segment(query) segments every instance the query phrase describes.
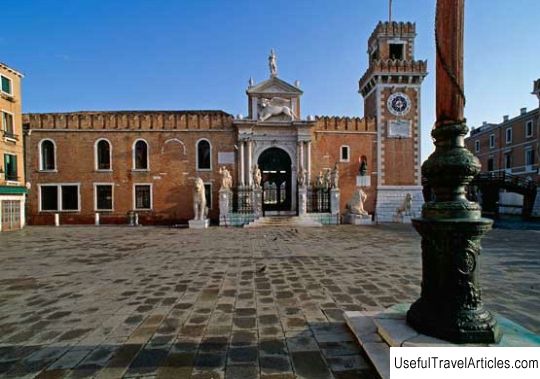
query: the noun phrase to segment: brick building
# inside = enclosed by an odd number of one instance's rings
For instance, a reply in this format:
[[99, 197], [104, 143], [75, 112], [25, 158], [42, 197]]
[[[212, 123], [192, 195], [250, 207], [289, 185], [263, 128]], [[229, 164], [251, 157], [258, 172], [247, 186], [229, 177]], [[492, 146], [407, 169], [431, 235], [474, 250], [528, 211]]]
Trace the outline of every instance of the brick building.
[[0, 92], [1, 133], [0, 138], [0, 158], [2, 162], [0, 169], [0, 232], [22, 228], [25, 222], [25, 195], [26, 191], [24, 169], [23, 138], [21, 108], [21, 81], [23, 75], [7, 65], [0, 63], [0, 79], [1, 83]]
[[[522, 108], [518, 116], [511, 118], [505, 114], [501, 123], [492, 123], [484, 122], [482, 126], [472, 129], [470, 135], [466, 140], [466, 145], [479, 159], [482, 165], [482, 173], [498, 174], [502, 172], [506, 175], [532, 181], [540, 186], [539, 164], [540, 148], [540, 107], [532, 110]], [[506, 204], [510, 208], [514, 207], [518, 208], [522, 200], [521, 196], [503, 190], [499, 200], [500, 204]], [[534, 82], [532, 94], [537, 95], [540, 102], [540, 79]], [[540, 196], [536, 196], [536, 204], [532, 215], [540, 216]], [[510, 209], [505, 209], [504, 212], [513, 213]]]
[[194, 179], [200, 176], [206, 185], [210, 219], [219, 218], [218, 193], [221, 181], [219, 169], [225, 165], [232, 174], [235, 188], [251, 188], [254, 166], [258, 165], [262, 172], [262, 184], [265, 201], [263, 206], [267, 212], [296, 213], [298, 173], [305, 169], [307, 182], [314, 185], [335, 166], [339, 167], [340, 210], [343, 214], [356, 186], [360, 162], [367, 164], [367, 210], [381, 221], [390, 221], [408, 193], [412, 195], [414, 211], [418, 212], [422, 203], [420, 181], [420, 94], [422, 81], [426, 74], [426, 61], [414, 61], [415, 24], [410, 23], [380, 22], [368, 41], [369, 67], [360, 81], [360, 91], [365, 99], [366, 118], [316, 116], [303, 117], [301, 110], [302, 91], [298, 82], [291, 84], [278, 77], [276, 58], [273, 51], [269, 58], [270, 78], [260, 83], [249, 82], [247, 90], [247, 116], [233, 116], [222, 111], [134, 111], [25, 114], [26, 136], [26, 167], [32, 190], [29, 195], [29, 222], [33, 224], [53, 224], [55, 214], [60, 214], [60, 223], [93, 223], [97, 212], [102, 223], [125, 223], [127, 212], [137, 211], [140, 223], [170, 223], [184, 222], [193, 217], [192, 190]]

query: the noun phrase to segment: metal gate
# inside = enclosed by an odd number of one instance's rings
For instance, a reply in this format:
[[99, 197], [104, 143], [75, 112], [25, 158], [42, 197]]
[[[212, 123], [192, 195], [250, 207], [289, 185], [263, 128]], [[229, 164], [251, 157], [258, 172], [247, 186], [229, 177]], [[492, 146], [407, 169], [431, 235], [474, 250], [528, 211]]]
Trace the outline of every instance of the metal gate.
[[1, 219], [2, 227], [2, 231], [7, 231], [16, 230], [20, 229], [21, 219], [20, 220], [21, 208], [21, 201], [17, 200], [5, 200], [1, 202], [1, 207], [2, 215]]

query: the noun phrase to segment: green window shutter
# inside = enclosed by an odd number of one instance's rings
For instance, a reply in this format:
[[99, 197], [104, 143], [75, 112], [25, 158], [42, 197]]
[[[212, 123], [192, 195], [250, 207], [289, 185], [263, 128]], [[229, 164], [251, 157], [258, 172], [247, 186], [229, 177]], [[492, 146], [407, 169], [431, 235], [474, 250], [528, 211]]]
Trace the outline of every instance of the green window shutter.
[[10, 94], [12, 94], [11, 85], [11, 81], [6, 77], [2, 76], [1, 79], [1, 87], [3, 92]]

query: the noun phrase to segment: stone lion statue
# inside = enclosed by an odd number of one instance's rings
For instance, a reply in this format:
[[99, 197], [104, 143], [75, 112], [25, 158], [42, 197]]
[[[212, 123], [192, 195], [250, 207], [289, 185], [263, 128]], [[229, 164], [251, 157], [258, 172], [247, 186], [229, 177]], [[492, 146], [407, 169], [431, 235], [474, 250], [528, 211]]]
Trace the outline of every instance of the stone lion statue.
[[367, 198], [367, 194], [363, 190], [361, 187], [357, 187], [353, 194], [353, 196], [350, 201], [346, 204], [346, 208], [350, 214], [364, 216], [369, 216], [368, 212], [364, 208], [364, 204]]
[[271, 117], [283, 114], [287, 115], [292, 120], [296, 119], [297, 117], [291, 109], [289, 100], [282, 98], [278, 97], [274, 97], [271, 99], [262, 99], [260, 104], [261, 110], [259, 116], [259, 121], [265, 121]]
[[193, 202], [194, 216], [194, 220], [198, 220], [200, 221], [205, 220], [207, 216], [208, 210], [206, 203], [206, 198], [204, 182], [201, 178], [197, 177], [195, 180], [193, 192]]
[[412, 206], [412, 195], [408, 192], [405, 197], [401, 206], [402, 207], [400, 207], [396, 209], [396, 213], [400, 216], [411, 216]]

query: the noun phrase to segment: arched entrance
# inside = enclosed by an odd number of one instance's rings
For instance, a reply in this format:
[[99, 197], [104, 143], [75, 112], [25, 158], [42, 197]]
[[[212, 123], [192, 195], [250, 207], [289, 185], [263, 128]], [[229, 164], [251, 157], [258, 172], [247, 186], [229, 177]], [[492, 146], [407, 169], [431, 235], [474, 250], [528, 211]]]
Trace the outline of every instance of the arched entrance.
[[263, 189], [263, 211], [290, 211], [292, 202], [292, 169], [291, 160], [287, 152], [279, 148], [274, 147], [266, 150], [260, 155], [257, 162], [262, 174], [262, 180], [261, 185]]

